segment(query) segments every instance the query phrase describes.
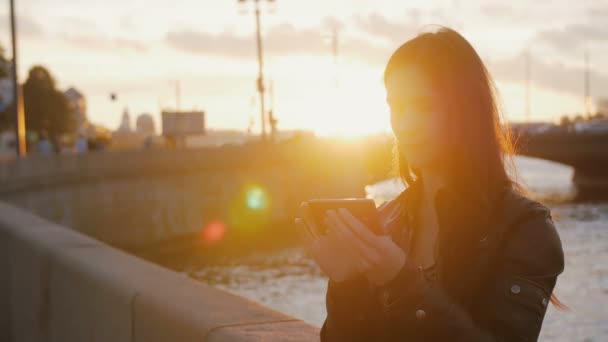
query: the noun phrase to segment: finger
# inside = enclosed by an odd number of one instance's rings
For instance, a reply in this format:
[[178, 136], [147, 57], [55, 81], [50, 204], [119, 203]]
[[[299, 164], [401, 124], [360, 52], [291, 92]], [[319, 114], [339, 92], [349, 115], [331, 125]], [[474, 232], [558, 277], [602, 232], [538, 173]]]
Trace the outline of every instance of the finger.
[[330, 221], [326, 216], [324, 222], [327, 227], [327, 238], [330, 239], [331, 243], [342, 252], [350, 257], [350, 259], [354, 264], [358, 264], [362, 258], [359, 254], [346, 240], [341, 238], [337, 233], [337, 228], [334, 227], [334, 223]]
[[369, 262], [366, 260], [362, 258], [360, 258], [356, 260], [355, 265], [357, 269], [360, 273], [366, 273], [370, 270], [371, 266]]
[[335, 247], [340, 249], [343, 253], [349, 255], [353, 263], [356, 264], [364, 258], [361, 254], [348, 240], [343, 238], [341, 234], [339, 233], [341, 228], [337, 226], [335, 221], [330, 219], [327, 215], [324, 218], [324, 223], [327, 228], [327, 236]]
[[311, 244], [313, 243], [315, 238], [310, 231], [309, 228], [304, 222], [301, 218], [295, 218], [296, 229], [299, 236], [303, 239], [306, 244]]
[[314, 238], [318, 238], [321, 234], [320, 235], [319, 230], [315, 223], [311, 213], [307, 202], [303, 202], [300, 207], [302, 211], [302, 218], [304, 222], [308, 227], [310, 231]]
[[372, 264], [378, 264], [380, 256], [377, 251], [370, 247], [358, 238], [347, 226], [339, 217], [333, 210], [329, 210], [327, 216], [329, 221], [340, 237], [356, 250], [358, 255]]
[[345, 208], [339, 208], [338, 213], [342, 219], [347, 223], [349, 227], [359, 238], [370, 246], [377, 249], [378, 247], [378, 238], [375, 234], [371, 232], [370, 228], [368, 227]]
[[305, 208], [308, 204], [308, 202], [307, 201], [303, 201], [300, 203], [299, 210], [299, 216], [300, 218], [303, 214], [304, 206]]
[[357, 238], [351, 235], [343, 228], [337, 228], [340, 232], [338, 233], [339, 239], [343, 241], [343, 243], [347, 245], [352, 254], [354, 254], [356, 259], [359, 264], [359, 269], [367, 271], [373, 265], [379, 264], [379, 259], [380, 255], [372, 249], [367, 246], [362, 242], [357, 240]]
[[313, 259], [318, 262], [318, 248], [314, 248], [318, 245], [316, 239], [309, 230], [309, 229], [301, 218], [296, 218], [295, 220], [299, 236], [303, 241], [302, 246], [304, 250], [305, 255]]

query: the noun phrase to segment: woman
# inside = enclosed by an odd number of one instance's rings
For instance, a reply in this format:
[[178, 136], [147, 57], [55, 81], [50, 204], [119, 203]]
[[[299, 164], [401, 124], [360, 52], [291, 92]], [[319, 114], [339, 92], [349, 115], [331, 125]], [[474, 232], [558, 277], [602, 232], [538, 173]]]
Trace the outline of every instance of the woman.
[[386, 66], [384, 77], [400, 175], [407, 187], [396, 199], [384, 203], [378, 209], [388, 235], [376, 236], [346, 210], [328, 211], [325, 220], [330, 232], [319, 236], [303, 203], [303, 219], [296, 222], [311, 233], [307, 237], [307, 249], [330, 279], [326, 295], [327, 317], [321, 329], [321, 341], [537, 341], [548, 303], [561, 304], [551, 295], [557, 278], [564, 268], [563, 250], [549, 210], [541, 204], [526, 197], [507, 172], [505, 162], [513, 166], [508, 132], [500, 123], [494, 85], [481, 59], [466, 39], [451, 29], [442, 28], [438, 31], [420, 34], [397, 49]]

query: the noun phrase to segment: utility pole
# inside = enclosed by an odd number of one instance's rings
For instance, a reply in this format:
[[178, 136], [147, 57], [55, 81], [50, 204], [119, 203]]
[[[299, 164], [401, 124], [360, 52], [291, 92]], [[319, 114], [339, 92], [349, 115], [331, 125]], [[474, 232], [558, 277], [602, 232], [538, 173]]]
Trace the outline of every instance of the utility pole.
[[[260, 12], [259, 4], [261, 0], [250, 0], [254, 1], [255, 7], [256, 35], [258, 62], [258, 66], [259, 70], [257, 82], [257, 89], [259, 93], [260, 97], [260, 104], [261, 126], [261, 137], [262, 141], [266, 141], [266, 124], [265, 99], [265, 90], [264, 81], [263, 66], [264, 68], [263, 59], [263, 50], [261, 33]], [[241, 3], [248, 1], [249, 0], [237, 0]], [[274, 2], [274, 0], [265, 0], [269, 2]]]
[[590, 86], [589, 63], [589, 52], [587, 49], [585, 52], [585, 62], [584, 85], [584, 92], [585, 110], [585, 114], [587, 119], [590, 118], [591, 113], [590, 104], [591, 106], [590, 93]]
[[277, 125], [278, 120], [274, 117], [274, 83], [271, 79], [269, 93], [270, 91], [270, 107], [271, 107], [268, 113], [269, 117], [268, 119], [269, 121], [271, 132], [271, 141], [274, 142], [276, 141]]
[[23, 158], [26, 154], [25, 131], [25, 119], [23, 107], [22, 91], [19, 85], [18, 78], [18, 61], [16, 33], [16, 24], [14, 0], [10, 0], [10, 16], [11, 28], [12, 50], [12, 76], [13, 90], [14, 120], [15, 128], [16, 150], [16, 155]]
[[531, 108], [530, 102], [531, 102], [530, 94], [531, 72], [531, 54], [529, 48], [525, 54], [525, 118], [526, 122], [530, 122]]
[[180, 112], [181, 108], [181, 95], [180, 80], [174, 80], [175, 88], [176, 109], [176, 112]]
[[338, 69], [339, 63], [338, 57], [339, 55], [339, 31], [337, 25], [332, 26], [332, 52], [334, 60], [335, 74], [335, 85], [337, 89], [339, 86], [339, 67]]

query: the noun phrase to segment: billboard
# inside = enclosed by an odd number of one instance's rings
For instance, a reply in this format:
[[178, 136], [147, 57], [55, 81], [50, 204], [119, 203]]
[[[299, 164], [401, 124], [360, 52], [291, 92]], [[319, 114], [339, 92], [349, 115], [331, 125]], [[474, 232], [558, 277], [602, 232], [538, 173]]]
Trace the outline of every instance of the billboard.
[[165, 136], [181, 136], [205, 134], [205, 111], [172, 112], [164, 111], [162, 113], [162, 134]]

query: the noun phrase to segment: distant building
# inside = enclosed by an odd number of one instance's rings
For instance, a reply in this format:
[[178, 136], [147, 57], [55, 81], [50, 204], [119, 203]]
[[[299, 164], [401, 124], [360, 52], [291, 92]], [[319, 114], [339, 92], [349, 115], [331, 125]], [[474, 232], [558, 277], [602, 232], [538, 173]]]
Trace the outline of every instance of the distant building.
[[153, 117], [149, 114], [142, 114], [137, 117], [136, 122], [136, 131], [142, 133], [149, 135], [154, 135], [155, 133], [155, 125]]
[[131, 122], [129, 113], [127, 107], [123, 112], [123, 114], [120, 125], [117, 131], [120, 132], [130, 132], [132, 131], [131, 126]]
[[574, 123], [574, 131], [581, 133], [585, 133], [589, 134], [598, 133], [604, 134], [608, 133], [608, 118], [596, 118], [598, 119], [587, 120]]
[[84, 132], [88, 125], [87, 111], [86, 102], [85, 98], [81, 92], [71, 86], [70, 88], [63, 93], [68, 103], [68, 107], [76, 125], [77, 132]]
[[188, 139], [194, 137], [199, 137], [205, 135], [205, 111], [174, 112], [164, 111], [162, 113], [162, 135], [168, 139], [174, 147], [185, 147]]
[[605, 115], [608, 115], [608, 98], [599, 98], [597, 102], [597, 112], [602, 113]]
[[127, 108], [125, 108], [122, 115], [121, 122], [117, 130], [112, 133], [112, 141], [109, 150], [132, 150], [141, 149], [144, 144], [146, 136], [145, 134], [132, 130], [131, 123], [130, 115]]
[[0, 111], [2, 111], [7, 107], [12, 104], [13, 100], [13, 94], [12, 71], [12, 63], [8, 62], [0, 61], [0, 63], [5, 64], [0, 67], [5, 68], [8, 72], [7, 77], [0, 79]]

